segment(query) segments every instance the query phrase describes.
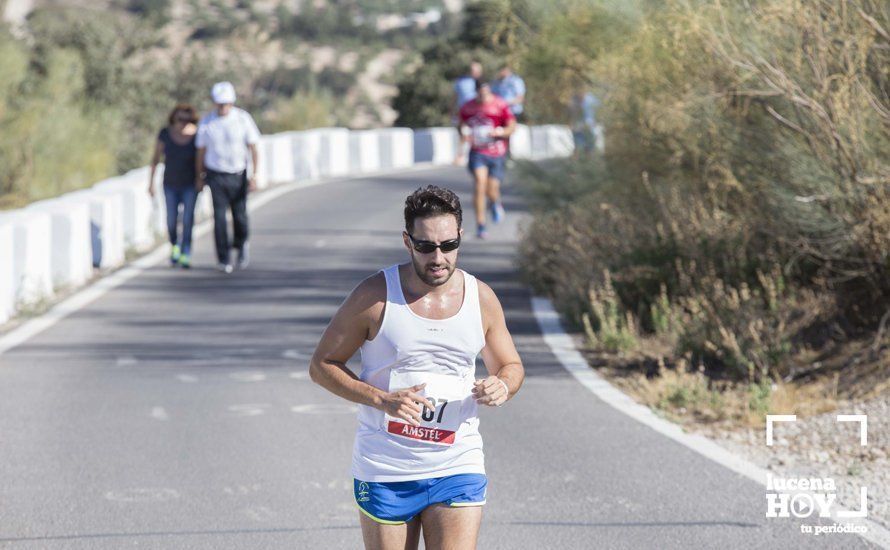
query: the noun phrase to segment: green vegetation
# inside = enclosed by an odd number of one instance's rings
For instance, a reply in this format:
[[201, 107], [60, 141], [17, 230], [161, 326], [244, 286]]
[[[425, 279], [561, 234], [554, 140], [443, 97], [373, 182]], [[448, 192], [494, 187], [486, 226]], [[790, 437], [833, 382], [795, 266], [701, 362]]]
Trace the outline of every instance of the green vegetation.
[[[31, 12], [22, 36], [14, 36], [0, 23], [0, 209], [13, 208], [85, 186], [146, 163], [155, 137], [175, 102], [190, 102], [204, 112], [211, 107], [207, 93], [214, 81], [231, 80], [239, 91], [239, 105], [253, 113], [263, 132], [331, 125], [351, 126], [359, 111], [366, 113], [364, 124], [380, 119], [381, 91], [359, 88], [358, 77], [375, 55], [390, 47], [406, 53], [406, 67], [413, 63], [411, 48], [429, 45], [452, 24], [448, 18], [426, 29], [409, 26], [378, 34], [375, 24], [377, 15], [408, 13], [441, 6], [437, 1], [376, 2], [367, 0], [331, 3], [316, 9], [309, 2], [299, 14], [286, 2], [275, 5], [249, 1], [199, 0], [177, 3], [166, 0], [111, 0], [104, 9], [85, 8], [83, 3], [63, 0]], [[405, 67], [393, 67], [382, 80], [405, 73]], [[322, 64], [316, 59], [320, 46], [327, 46]]]
[[[585, 85], [603, 99], [597, 118], [605, 127], [606, 151], [597, 157], [526, 168], [526, 188], [535, 212], [522, 249], [523, 270], [539, 291], [548, 293], [570, 320], [587, 329], [593, 348], [628, 353], [665, 350], [664, 362], [702, 368], [710, 380], [731, 379], [750, 384], [749, 409], [763, 409], [769, 400], [769, 380], [793, 380], [847, 367], [853, 360], [836, 359], [857, 339], [868, 343], [856, 362], [875, 365], [873, 374], [886, 378], [890, 347], [886, 331], [875, 331], [890, 305], [890, 15], [884, 4], [868, 1], [802, 3], [791, 0], [733, 3], [674, 0], [623, 13], [599, 1], [576, 2], [567, 10], [547, 16], [518, 58], [524, 69], [536, 115], [558, 119], [573, 87]], [[694, 400], [699, 396], [683, 390], [663, 402]]]
[[515, 64], [517, 54], [530, 39], [535, 19], [533, 10], [525, 0], [487, 0], [466, 5], [461, 27], [454, 33], [444, 36], [422, 52], [422, 62], [416, 71], [403, 77], [398, 84], [398, 93], [391, 106], [399, 113], [395, 125], [415, 128], [450, 125], [454, 99], [453, 80], [466, 73], [472, 60], [476, 60], [483, 64], [485, 74], [492, 76], [506, 59]]

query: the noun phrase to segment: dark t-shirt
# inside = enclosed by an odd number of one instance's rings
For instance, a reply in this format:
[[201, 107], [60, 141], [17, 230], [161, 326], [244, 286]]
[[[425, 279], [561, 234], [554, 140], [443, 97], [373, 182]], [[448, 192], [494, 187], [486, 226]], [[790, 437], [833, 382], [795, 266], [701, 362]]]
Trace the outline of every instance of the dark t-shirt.
[[196, 149], [194, 135], [186, 144], [180, 144], [174, 141], [167, 127], [163, 128], [158, 135], [158, 140], [162, 142], [164, 146], [165, 167], [163, 181], [164, 185], [179, 188], [194, 185], [196, 178], [195, 169]]

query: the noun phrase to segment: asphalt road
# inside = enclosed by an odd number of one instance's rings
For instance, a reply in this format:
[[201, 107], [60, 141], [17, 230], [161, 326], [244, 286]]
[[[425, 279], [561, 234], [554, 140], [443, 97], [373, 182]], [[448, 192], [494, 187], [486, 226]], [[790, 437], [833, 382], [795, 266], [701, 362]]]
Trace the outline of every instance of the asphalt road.
[[[435, 183], [453, 187], [470, 210], [469, 181], [461, 168], [438, 168], [302, 188], [274, 200], [251, 215], [253, 262], [249, 270], [225, 277], [212, 269], [212, 239], [207, 235], [196, 242], [195, 268], [187, 273], [159, 265], [120, 286], [48, 330], [0, 356], [0, 548], [157, 548], [170, 549], [359, 548], [361, 539], [349, 472], [356, 409], [310, 383], [307, 360], [332, 313], [353, 285], [380, 268], [405, 259], [400, 237], [403, 198], [420, 184]], [[500, 297], [528, 374], [523, 390], [506, 408], [482, 410], [481, 430], [485, 441], [490, 486], [480, 542], [480, 548], [721, 548], [871, 548], [855, 535], [814, 536], [800, 534], [797, 521], [765, 519], [765, 489], [619, 413], [589, 393], [560, 367], [542, 340], [530, 307], [530, 296], [513, 266], [520, 199], [507, 195], [508, 222], [494, 228], [490, 241], [466, 240], [459, 264], [493, 286]]]

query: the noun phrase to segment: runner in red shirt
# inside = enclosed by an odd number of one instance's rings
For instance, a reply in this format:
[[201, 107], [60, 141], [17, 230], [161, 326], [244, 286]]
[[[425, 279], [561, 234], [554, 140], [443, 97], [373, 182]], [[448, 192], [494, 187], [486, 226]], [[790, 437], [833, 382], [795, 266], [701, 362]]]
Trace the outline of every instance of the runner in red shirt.
[[[500, 184], [504, 177], [507, 151], [507, 140], [516, 127], [516, 120], [507, 102], [493, 93], [488, 83], [476, 80], [477, 97], [461, 106], [459, 117], [459, 129], [461, 137], [461, 153], [465, 143], [470, 143], [468, 169], [473, 175], [475, 183], [474, 198], [478, 238], [486, 238], [486, 199], [488, 199], [494, 223], [498, 223], [504, 218], [504, 210], [500, 196]], [[459, 155], [459, 163], [463, 160]]]

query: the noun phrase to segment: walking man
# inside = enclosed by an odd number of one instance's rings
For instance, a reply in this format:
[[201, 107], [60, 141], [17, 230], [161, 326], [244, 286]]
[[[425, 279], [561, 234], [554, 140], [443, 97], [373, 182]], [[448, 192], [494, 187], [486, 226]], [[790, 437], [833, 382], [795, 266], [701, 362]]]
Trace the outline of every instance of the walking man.
[[[323, 334], [310, 363], [311, 379], [338, 396], [359, 404], [359, 422], [352, 459], [354, 489], [366, 550], [417, 549], [422, 532], [426, 548], [475, 549], [487, 487], [477, 405], [499, 407], [517, 393], [524, 379], [524, 369], [506, 325], [502, 307], [491, 288], [456, 266], [461, 239], [462, 210], [457, 195], [446, 189], [430, 186], [415, 191], [404, 203], [405, 230], [401, 236], [411, 261], [389, 267], [362, 281], [345, 300]], [[346, 361], [361, 348], [361, 372], [357, 375], [347, 367]], [[489, 375], [475, 380], [475, 360], [480, 351]]]
[[[213, 86], [211, 96], [217, 107], [200, 121], [196, 141], [197, 150], [196, 169], [198, 180], [196, 186], [199, 192], [205, 183], [210, 187], [214, 209], [215, 241], [219, 270], [228, 274], [234, 270], [231, 261], [226, 215], [227, 211], [231, 209], [233, 221], [233, 237], [232, 247], [238, 250], [237, 264], [240, 270], [246, 268], [249, 262], [248, 234], [247, 194], [257, 188], [256, 179], [258, 163], [257, 145], [260, 138], [260, 133], [252, 117], [245, 111], [234, 106], [236, 95], [233, 85], [229, 82], [219, 82]], [[248, 150], [250, 154], [252, 174], [248, 176]]]
[[489, 84], [480, 80], [476, 84], [478, 94], [476, 98], [468, 102], [460, 109], [459, 124], [458, 128], [461, 136], [460, 150], [457, 162], [461, 162], [464, 143], [470, 143], [468, 167], [474, 179], [474, 203], [477, 226], [476, 237], [482, 239], [486, 238], [486, 200], [491, 211], [493, 222], [499, 223], [505, 214], [500, 195], [500, 185], [504, 178], [506, 169], [507, 140], [516, 128], [516, 119], [507, 102], [494, 94]]

